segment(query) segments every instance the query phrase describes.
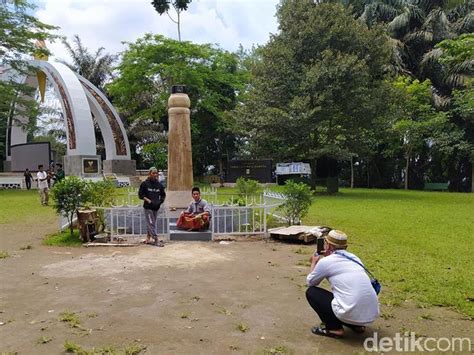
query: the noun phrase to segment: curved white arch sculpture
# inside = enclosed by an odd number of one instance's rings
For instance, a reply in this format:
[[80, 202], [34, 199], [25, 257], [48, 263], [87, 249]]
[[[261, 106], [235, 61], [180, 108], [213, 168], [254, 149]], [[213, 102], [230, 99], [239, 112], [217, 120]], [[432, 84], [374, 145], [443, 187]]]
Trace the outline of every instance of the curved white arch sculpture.
[[[75, 175], [81, 174], [76, 166], [81, 164], [80, 158], [97, 158], [95, 136], [92, 114], [100, 128], [105, 143], [106, 159], [103, 163], [105, 172], [135, 175], [135, 162], [131, 158], [128, 138], [124, 127], [115, 109], [102, 92], [90, 82], [61, 63], [52, 63], [41, 60], [30, 60], [28, 64], [43, 72], [52, 83], [58, 95], [67, 129], [67, 155], [65, 159], [66, 172]], [[26, 143], [26, 132], [12, 124], [10, 135], [7, 135], [7, 148], [12, 145]], [[38, 83], [34, 75], [17, 77], [15, 81], [25, 83], [37, 87]], [[7, 155], [7, 161], [12, 159]]]

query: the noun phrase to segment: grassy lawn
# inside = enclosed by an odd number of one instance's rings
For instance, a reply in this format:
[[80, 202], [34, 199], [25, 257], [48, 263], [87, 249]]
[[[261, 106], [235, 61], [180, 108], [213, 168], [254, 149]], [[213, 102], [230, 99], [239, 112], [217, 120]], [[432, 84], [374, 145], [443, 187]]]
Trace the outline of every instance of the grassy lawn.
[[79, 232], [76, 228], [73, 232], [73, 235], [70, 234], [70, 230], [66, 228], [66, 230], [49, 235], [44, 239], [43, 244], [49, 246], [67, 246], [71, 247], [76, 246], [82, 246], [83, 242], [80, 238]]
[[0, 225], [16, 222], [19, 223], [29, 223], [36, 222], [40, 223], [45, 218], [49, 218], [56, 215], [55, 211], [51, 206], [52, 202], [50, 197], [50, 207], [41, 206], [38, 191], [36, 190], [4, 190], [0, 189]]
[[[417, 302], [420, 306], [429, 305], [448, 306], [474, 318], [474, 262], [471, 254], [474, 249], [474, 194], [470, 194], [393, 190], [351, 189], [341, 189], [341, 193], [331, 196], [318, 193], [303, 223], [309, 225], [324, 225], [342, 230], [348, 234], [350, 239], [350, 249], [360, 256], [368, 267], [379, 278], [383, 286], [381, 302], [390, 305], [396, 305], [408, 299]], [[37, 191], [24, 191], [0, 190], [0, 225], [10, 223], [41, 223], [46, 218], [54, 218], [55, 212], [51, 207], [47, 208], [40, 205]], [[52, 235], [46, 243], [69, 245], [70, 241], [65, 234]], [[231, 193], [237, 198], [235, 189], [223, 188], [218, 190], [219, 200], [228, 201]], [[120, 192], [126, 197], [126, 189]], [[273, 190], [282, 190], [279, 186]]]
[[[408, 299], [417, 302], [420, 306], [431, 305], [448, 306], [474, 318], [474, 262], [471, 254], [474, 249], [474, 194], [394, 190], [358, 189], [341, 189], [337, 195], [317, 194], [308, 214], [302, 223], [309, 225], [324, 225], [342, 230], [348, 234], [350, 239], [350, 249], [360, 256], [382, 283], [383, 287], [381, 302], [390, 305], [396, 305]], [[218, 188], [218, 202], [227, 201], [231, 194], [236, 194], [236, 190], [229, 188]], [[282, 191], [282, 187], [271, 187], [275, 191]]]
[[360, 256], [370, 270], [374, 272], [383, 285], [381, 301], [387, 304], [397, 304], [407, 299], [415, 300], [419, 305], [436, 305], [449, 306], [469, 316], [474, 318], [474, 263], [472, 255], [474, 248], [474, 194], [392, 190], [351, 189], [342, 189], [340, 193], [334, 196], [322, 195], [317, 196], [304, 223], [311, 225], [325, 225], [345, 231], [350, 237], [350, 249]]

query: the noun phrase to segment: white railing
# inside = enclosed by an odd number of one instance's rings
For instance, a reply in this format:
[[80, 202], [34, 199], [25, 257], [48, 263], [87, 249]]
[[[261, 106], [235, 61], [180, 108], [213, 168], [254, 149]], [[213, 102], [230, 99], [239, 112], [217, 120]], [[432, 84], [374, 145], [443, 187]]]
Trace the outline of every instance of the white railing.
[[[103, 209], [105, 218], [106, 229], [110, 234], [113, 240], [114, 237], [120, 237], [125, 239], [136, 238], [141, 238], [147, 235], [147, 226], [146, 219], [144, 215], [144, 209], [141, 207], [134, 207], [129, 206], [125, 207], [112, 207], [108, 208], [98, 207], [95, 209]], [[159, 210], [156, 222], [156, 231], [160, 238], [169, 239], [169, 221], [167, 215], [163, 210]]]
[[217, 204], [217, 190], [215, 187], [209, 186], [211, 187], [204, 187], [200, 188], [201, 194], [206, 201], [211, 204]]
[[[138, 188], [132, 187], [128, 187], [127, 194], [127, 202], [126, 204], [129, 206], [140, 206], [143, 202], [138, 197]], [[125, 205], [125, 201], [126, 200], [122, 200], [122, 204]]]
[[212, 222], [212, 233], [220, 235], [247, 235], [266, 234], [266, 206], [253, 206], [213, 206], [211, 210]]
[[[279, 217], [276, 213], [278, 206], [285, 202], [286, 198], [284, 194], [264, 190], [263, 194], [255, 196], [226, 195], [227, 203], [219, 205], [210, 203], [211, 207], [211, 230], [213, 235], [263, 235], [267, 233], [267, 215], [270, 214]], [[104, 210], [105, 230], [111, 234], [112, 239], [119, 237], [127, 240], [144, 237], [147, 233], [147, 226], [141, 201], [137, 196], [137, 189], [130, 187], [126, 196], [113, 207], [94, 207], [95, 210]], [[164, 209], [159, 209], [156, 223], [158, 236], [164, 239], [169, 239], [170, 229], [169, 225], [170, 221]], [[210, 190], [207, 196], [214, 196], [217, 201], [217, 194]]]
[[272, 191], [268, 190], [265, 190], [263, 194], [264, 204], [269, 207], [267, 213], [271, 214], [274, 217], [280, 220], [284, 220], [285, 218], [279, 212], [279, 211], [278, 207], [285, 203], [286, 199], [286, 195], [282, 193]]
[[230, 195], [229, 202], [221, 205], [213, 205], [211, 210], [212, 220], [212, 230], [213, 234], [226, 235], [255, 235], [267, 233], [267, 214], [271, 213], [274, 215], [277, 208], [286, 201], [286, 195], [269, 191], [264, 191], [263, 194], [247, 196], [237, 195]]

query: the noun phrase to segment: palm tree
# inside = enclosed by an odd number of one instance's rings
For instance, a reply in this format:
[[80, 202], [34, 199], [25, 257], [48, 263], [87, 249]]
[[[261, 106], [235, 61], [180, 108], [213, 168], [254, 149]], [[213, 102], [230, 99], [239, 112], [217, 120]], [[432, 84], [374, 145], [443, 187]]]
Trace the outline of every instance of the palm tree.
[[348, 2], [354, 4], [354, 11], [361, 8], [361, 4], [364, 4], [364, 10], [359, 17], [370, 27], [378, 23], [385, 23], [392, 39], [393, 57], [393, 62], [396, 72], [401, 72], [422, 80], [429, 78], [433, 85], [433, 95], [438, 103], [444, 103], [451, 92], [453, 80], [440, 70], [439, 64], [433, 59], [440, 55], [440, 51], [434, 47], [443, 40], [457, 38], [460, 34], [474, 32], [474, 2], [469, 0], [353, 0]]
[[[181, 12], [187, 10], [189, 4], [193, 0], [175, 0], [171, 1], [167, 0], [153, 0], [151, 3], [160, 16], [166, 13], [172, 22], [173, 22], [177, 25], [178, 35], [178, 41], [181, 42]], [[176, 20], [171, 16], [169, 12], [170, 8], [170, 4], [172, 6], [176, 14]]]
[[447, 91], [449, 91], [449, 96], [443, 96], [437, 97], [439, 106], [446, 106], [450, 101], [450, 95], [454, 89], [460, 89], [466, 87], [471, 80], [474, 74], [474, 60], [472, 57], [472, 48], [474, 48], [474, 34], [464, 34], [453, 40], [445, 40], [437, 44], [434, 49], [424, 55], [421, 64], [422, 70], [431, 71], [436, 70], [442, 81]]
[[97, 87], [102, 90], [104, 85], [112, 76], [112, 65], [118, 56], [107, 53], [103, 54], [105, 48], [101, 47], [94, 53], [90, 53], [87, 47], [83, 45], [79, 35], [74, 35], [73, 39], [74, 47], [66, 40], [62, 40], [73, 62], [69, 63], [64, 60], [58, 60], [59, 62], [64, 64], [71, 68], [74, 71], [78, 73], [88, 80]]

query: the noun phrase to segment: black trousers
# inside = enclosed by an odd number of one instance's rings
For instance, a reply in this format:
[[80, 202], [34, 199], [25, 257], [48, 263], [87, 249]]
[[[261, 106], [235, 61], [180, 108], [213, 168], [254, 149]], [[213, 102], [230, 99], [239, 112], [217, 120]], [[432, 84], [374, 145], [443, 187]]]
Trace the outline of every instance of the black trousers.
[[306, 293], [306, 297], [310, 305], [315, 311], [318, 315], [322, 322], [325, 323], [326, 330], [338, 330], [343, 328], [343, 325], [353, 329], [359, 327], [359, 326], [348, 324], [338, 319], [334, 313], [332, 308], [331, 303], [334, 297], [332, 293], [326, 290], [319, 287], [312, 286], [307, 289]]
[[25, 180], [27, 190], [30, 190], [31, 188], [31, 180]]

